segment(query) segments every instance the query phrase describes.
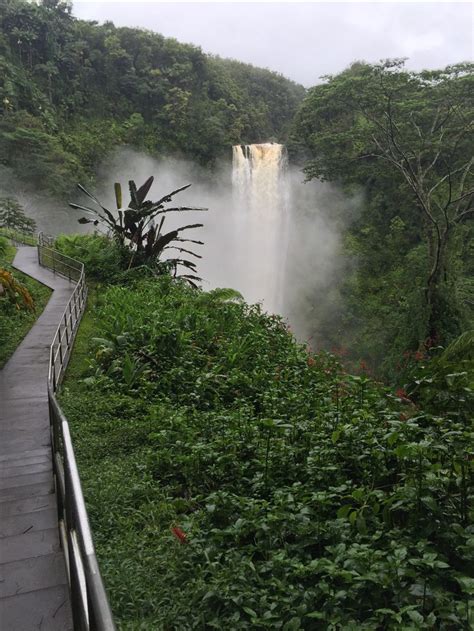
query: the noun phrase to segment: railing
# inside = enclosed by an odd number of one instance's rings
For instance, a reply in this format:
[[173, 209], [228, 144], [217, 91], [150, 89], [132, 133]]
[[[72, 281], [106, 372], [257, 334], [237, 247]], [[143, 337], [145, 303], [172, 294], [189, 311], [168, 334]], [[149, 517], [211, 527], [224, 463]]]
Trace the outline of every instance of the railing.
[[0, 235], [9, 239], [15, 244], [24, 244], [32, 246], [36, 246], [37, 242], [37, 236], [33, 233], [28, 233], [13, 229], [2, 226], [0, 228]]
[[50, 349], [48, 380], [48, 393], [53, 452], [53, 465], [56, 482], [60, 531], [66, 562], [70, 590], [74, 629], [81, 631], [114, 631], [115, 627], [106, 592], [98, 566], [70, 433], [68, 422], [57, 401], [56, 394], [63, 378], [80, 321], [86, 305], [87, 291], [83, 264], [56, 251], [51, 240], [40, 232], [37, 243], [39, 263], [76, 284], [54, 336]]

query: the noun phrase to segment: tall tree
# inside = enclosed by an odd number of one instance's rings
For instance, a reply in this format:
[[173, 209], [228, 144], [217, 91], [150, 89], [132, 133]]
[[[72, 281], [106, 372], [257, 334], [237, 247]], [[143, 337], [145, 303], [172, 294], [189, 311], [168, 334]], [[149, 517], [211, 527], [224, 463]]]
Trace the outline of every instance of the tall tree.
[[[474, 89], [473, 64], [459, 64], [440, 71], [407, 72], [401, 59], [374, 65], [356, 63], [340, 75], [327, 77], [325, 83], [312, 89], [298, 114], [296, 128], [299, 139], [311, 151], [311, 159], [306, 166], [307, 177], [338, 181], [347, 186], [358, 185], [369, 191], [377, 190], [380, 204], [390, 205], [390, 200], [383, 200], [384, 191], [389, 195], [394, 184], [401, 191], [414, 216], [409, 219], [413, 228], [427, 246], [427, 263], [424, 284], [426, 311], [425, 335], [443, 342], [443, 310], [452, 297], [449, 291], [456, 271], [451, 263], [458, 230], [473, 214], [474, 177], [472, 153], [473, 139]], [[387, 219], [392, 221], [396, 212]]]

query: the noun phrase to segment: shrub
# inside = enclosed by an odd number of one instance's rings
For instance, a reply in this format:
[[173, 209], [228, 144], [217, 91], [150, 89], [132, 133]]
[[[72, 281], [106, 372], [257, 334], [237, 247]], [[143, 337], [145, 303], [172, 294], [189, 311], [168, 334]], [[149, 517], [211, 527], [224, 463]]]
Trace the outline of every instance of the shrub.
[[32, 218], [27, 217], [22, 206], [16, 199], [8, 197], [0, 198], [0, 227], [29, 234], [32, 234], [36, 228], [36, 223]]
[[472, 427], [453, 413], [443, 417], [419, 409], [404, 393], [394, 393], [365, 377], [346, 374], [335, 357], [324, 353], [313, 355], [294, 341], [280, 317], [263, 315], [258, 307], [235, 301], [232, 292], [202, 293], [165, 277], [107, 288], [90, 315], [94, 330], [87, 356], [88, 369], [67, 383], [62, 399], [71, 423], [101, 566], [119, 624], [124, 629], [370, 629], [469, 629], [472, 586], [470, 571], [474, 558], [472, 519]]
[[122, 250], [119, 245], [105, 235], [98, 234], [88, 235], [75, 235], [61, 235], [56, 238], [55, 244], [55, 248], [59, 251], [67, 255], [84, 263], [86, 274], [91, 279], [102, 282], [112, 280], [122, 269], [125, 263], [125, 258]]

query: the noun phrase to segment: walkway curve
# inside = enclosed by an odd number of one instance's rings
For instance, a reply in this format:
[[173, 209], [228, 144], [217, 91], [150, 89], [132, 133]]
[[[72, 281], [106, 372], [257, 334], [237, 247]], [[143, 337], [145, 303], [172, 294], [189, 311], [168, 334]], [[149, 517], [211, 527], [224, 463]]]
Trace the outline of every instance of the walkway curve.
[[50, 344], [75, 285], [39, 266], [35, 247], [19, 247], [13, 263], [14, 267], [55, 290], [43, 312], [0, 373], [0, 629], [7, 631], [73, 631], [64, 557], [59, 542], [58, 520], [53, 478], [50, 432], [48, 411], [47, 379]]

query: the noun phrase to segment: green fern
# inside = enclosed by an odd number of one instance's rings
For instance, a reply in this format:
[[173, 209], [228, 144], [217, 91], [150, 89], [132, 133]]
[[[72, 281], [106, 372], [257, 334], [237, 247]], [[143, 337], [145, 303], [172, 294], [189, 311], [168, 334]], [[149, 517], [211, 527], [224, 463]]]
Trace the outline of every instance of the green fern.
[[439, 358], [439, 362], [450, 362], [456, 360], [474, 360], [474, 329], [465, 332], [448, 345]]
[[244, 299], [241, 293], [234, 289], [230, 288], [217, 288], [202, 294], [201, 300], [203, 303], [216, 302], [243, 302]]

